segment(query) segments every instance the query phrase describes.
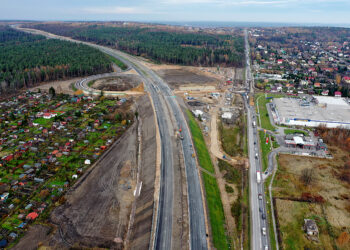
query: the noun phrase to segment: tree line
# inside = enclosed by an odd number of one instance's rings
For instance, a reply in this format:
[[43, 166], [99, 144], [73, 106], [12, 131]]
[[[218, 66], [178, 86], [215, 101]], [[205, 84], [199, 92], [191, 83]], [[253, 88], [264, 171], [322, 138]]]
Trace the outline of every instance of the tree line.
[[243, 37], [239, 36], [210, 34], [204, 33], [189, 33], [170, 31], [164, 31], [151, 28], [125, 27], [111, 27], [100, 25], [89, 25], [73, 26], [69, 24], [34, 24], [29, 27], [68, 37], [112, 47], [122, 50], [134, 55], [147, 57], [157, 62], [187, 65], [215, 66], [219, 65], [224, 66], [232, 66], [243, 67], [244, 42]]
[[21, 88], [34, 86], [41, 82], [64, 79], [75, 77], [104, 73], [112, 71], [111, 60], [106, 55], [99, 51], [86, 45], [72, 43], [70, 42], [51, 39], [47, 39], [43, 36], [30, 34], [15, 30], [7, 26], [0, 26], [0, 93], [11, 92]]

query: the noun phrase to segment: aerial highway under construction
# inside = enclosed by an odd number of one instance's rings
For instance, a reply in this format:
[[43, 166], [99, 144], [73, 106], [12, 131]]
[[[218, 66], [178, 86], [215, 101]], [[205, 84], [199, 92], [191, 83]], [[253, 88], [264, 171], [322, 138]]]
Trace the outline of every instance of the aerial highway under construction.
[[[174, 95], [166, 82], [153, 71], [143, 64], [135, 57], [120, 51], [90, 43], [78, 41], [73, 39], [54, 35], [49, 33], [44, 33], [47, 37], [55, 39], [67, 40], [72, 42], [83, 43], [96, 48], [107, 54], [116, 58], [137, 72], [142, 78], [145, 84], [145, 90], [149, 92], [151, 98], [155, 109], [161, 142], [161, 165], [159, 199], [158, 210], [154, 222], [156, 224], [154, 244], [150, 248], [157, 249], [172, 249], [172, 236], [173, 222], [174, 192], [178, 192], [174, 186], [174, 160], [176, 155], [183, 154], [187, 183], [189, 223], [189, 249], [208, 249], [207, 236], [208, 233], [205, 222], [205, 217], [204, 202], [200, 184], [200, 178], [196, 159], [192, 156], [195, 154], [192, 142], [191, 134], [183, 113]], [[182, 138], [181, 142], [182, 152], [176, 149], [171, 139], [173, 128], [177, 129], [181, 128]], [[92, 91], [85, 85], [80, 83], [75, 86], [87, 92]], [[173, 121], [170, 117], [174, 117]]]

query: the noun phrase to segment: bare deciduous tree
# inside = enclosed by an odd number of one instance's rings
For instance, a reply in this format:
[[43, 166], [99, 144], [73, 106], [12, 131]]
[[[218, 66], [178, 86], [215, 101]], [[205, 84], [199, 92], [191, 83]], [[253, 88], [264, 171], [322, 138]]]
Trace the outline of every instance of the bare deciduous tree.
[[306, 186], [311, 185], [314, 181], [314, 169], [308, 168], [310, 169], [303, 169], [302, 172], [300, 179], [302, 183]]

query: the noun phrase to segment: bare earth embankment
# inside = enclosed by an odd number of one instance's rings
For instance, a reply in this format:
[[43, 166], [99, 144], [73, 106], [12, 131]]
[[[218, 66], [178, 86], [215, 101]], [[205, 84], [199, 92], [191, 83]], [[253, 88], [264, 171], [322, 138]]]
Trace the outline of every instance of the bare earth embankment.
[[[88, 170], [84, 174], [66, 195], [66, 201], [62, 206], [55, 208], [50, 217], [50, 222], [55, 226], [51, 227], [40, 225], [35, 225], [30, 228], [27, 233], [16, 246], [15, 249], [36, 249], [39, 245], [52, 247], [56, 249], [65, 249], [76, 247], [123, 249], [127, 233], [132, 205], [135, 199], [134, 192], [136, 184], [138, 143], [137, 142], [137, 123], [135, 122], [116, 142], [97, 164]], [[140, 116], [142, 120], [142, 133], [141, 168], [140, 179], [143, 183], [141, 193], [136, 202], [136, 211], [133, 225], [131, 225], [130, 241], [133, 249], [148, 249], [152, 220], [156, 151], [154, 119], [148, 96], [139, 97], [138, 103]]]

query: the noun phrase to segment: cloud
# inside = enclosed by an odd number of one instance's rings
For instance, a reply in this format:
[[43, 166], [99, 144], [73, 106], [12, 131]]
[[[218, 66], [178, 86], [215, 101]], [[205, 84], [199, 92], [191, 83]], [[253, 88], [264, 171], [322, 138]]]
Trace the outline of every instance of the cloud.
[[186, 4], [197, 4], [201, 3], [206, 4], [212, 4], [219, 3], [222, 1], [220, 0], [162, 0], [161, 3], [166, 4], [175, 4], [179, 5]]
[[251, 6], [257, 5], [255, 6], [264, 5], [272, 5], [270, 6], [277, 5], [299, 4], [314, 3], [345, 3], [349, 0], [161, 0], [162, 5], [163, 4], [179, 5], [192, 4], [206, 4], [210, 5], [231, 6], [246, 6], [253, 5]]
[[84, 8], [83, 11], [87, 13], [94, 14], [147, 14], [151, 13], [151, 11], [147, 9], [143, 8], [133, 7], [112, 6], [110, 7], [92, 7]]
[[222, 4], [229, 5], [268, 5], [285, 4], [289, 2], [290, 1], [282, 1], [284, 0], [278, 1], [262, 1], [256, 0], [258, 1], [238, 1], [226, 2]]

